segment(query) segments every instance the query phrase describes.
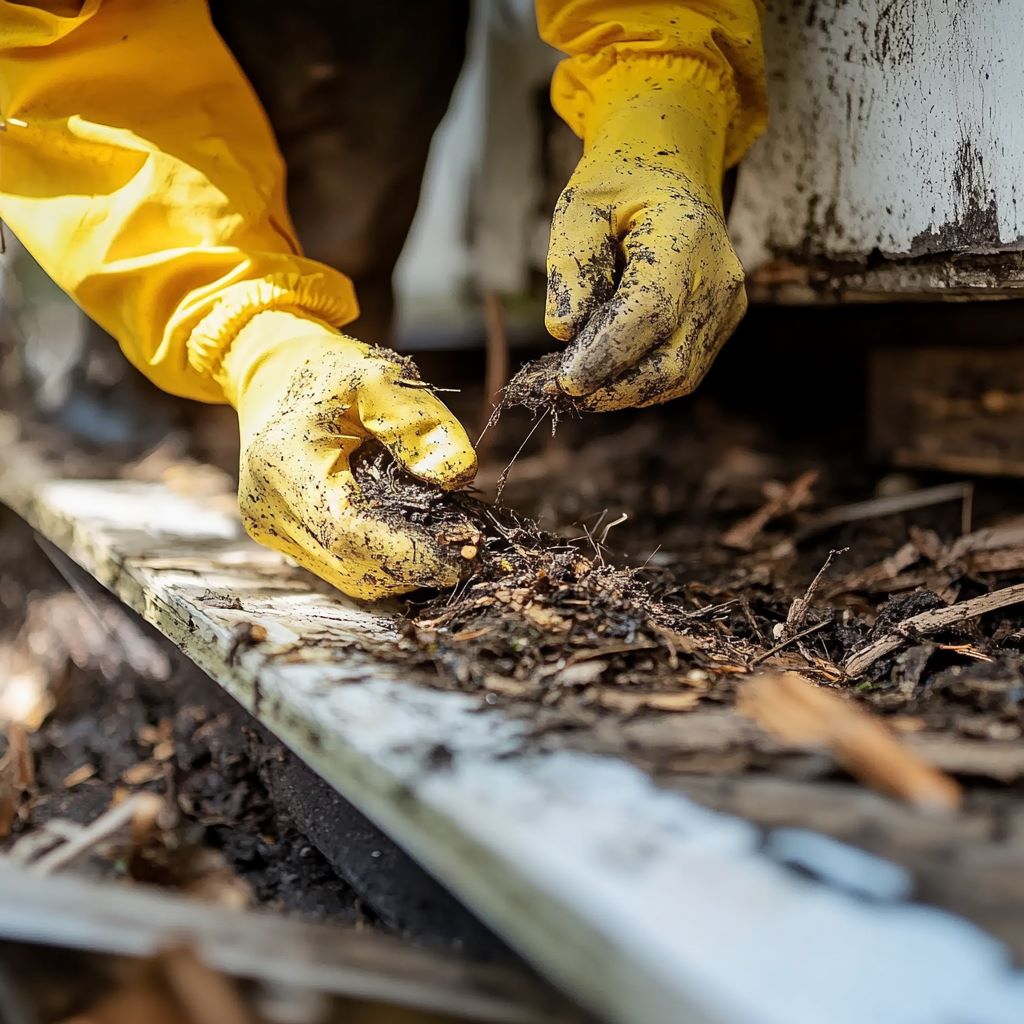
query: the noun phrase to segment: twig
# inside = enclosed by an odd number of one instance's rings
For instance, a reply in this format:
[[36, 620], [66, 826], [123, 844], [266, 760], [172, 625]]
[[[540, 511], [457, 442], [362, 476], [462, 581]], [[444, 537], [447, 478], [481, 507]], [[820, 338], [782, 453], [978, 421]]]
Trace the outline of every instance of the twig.
[[812, 490], [819, 477], [818, 470], [808, 470], [770, 499], [753, 513], [733, 526], [721, 536], [720, 540], [723, 545], [742, 550], [751, 550], [757, 537], [772, 520], [796, 511], [810, 500]]
[[603, 548], [607, 540], [608, 535], [611, 529], [627, 521], [629, 517], [627, 512], [623, 512], [618, 518], [610, 522], [604, 526], [600, 539], [598, 542]]
[[496, 292], [489, 290], [483, 294], [483, 306], [486, 331], [486, 361], [484, 391], [484, 402], [481, 433], [478, 442], [478, 457], [482, 459], [493, 443], [493, 435], [488, 436], [488, 428], [492, 422], [494, 410], [500, 400], [502, 390], [508, 382], [509, 370], [509, 346], [501, 299]]
[[824, 746], [844, 768], [865, 784], [927, 810], [954, 811], [962, 801], [961, 789], [954, 780], [910, 750], [874, 715], [829, 689], [818, 686], [796, 672], [756, 676], [740, 688], [737, 701], [739, 710], [763, 728], [788, 743], [807, 749]]
[[792, 603], [787, 615], [782, 632], [782, 637], [787, 638], [799, 630], [810, 608], [810, 604], [826, 573], [831, 566], [836, 556], [848, 552], [848, 547], [837, 550], [831, 550], [821, 568], [813, 579], [802, 597], [795, 599]]
[[548, 414], [544, 413], [534, 423], [529, 432], [499, 476], [496, 487], [495, 496], [495, 501], [499, 500], [507, 481], [508, 475], [512, 467], [541, 423], [542, 423]]
[[796, 532], [795, 539], [799, 541], [830, 528], [848, 523], [892, 515], [957, 500], [965, 501], [973, 490], [973, 484], [960, 482], [924, 489], [903, 494], [882, 497], [835, 507], [816, 516], [806, 523]]
[[64, 844], [51, 851], [29, 866], [29, 870], [38, 874], [49, 874], [69, 864], [128, 825], [136, 823], [144, 824], [155, 819], [164, 805], [164, 801], [157, 795], [147, 792], [140, 792], [134, 794], [115, 806], [110, 808]]
[[832, 619], [826, 619], [811, 626], [801, 632], [789, 637], [776, 645], [774, 647], [753, 659], [750, 663], [750, 667], [754, 668], [770, 657], [794, 643], [822, 629], [831, 624]]
[[849, 657], [843, 667], [847, 677], [859, 676], [877, 660], [900, 647], [905, 641], [917, 635], [932, 633], [963, 621], [1003, 607], [1024, 601], [1024, 583], [1018, 584], [950, 606], [927, 611], [908, 618], [897, 624], [895, 631], [875, 641]]
[[972, 532], [973, 526], [974, 499], [975, 489], [973, 482], [969, 482], [965, 484], [965, 490], [961, 510], [961, 534], [966, 535]]

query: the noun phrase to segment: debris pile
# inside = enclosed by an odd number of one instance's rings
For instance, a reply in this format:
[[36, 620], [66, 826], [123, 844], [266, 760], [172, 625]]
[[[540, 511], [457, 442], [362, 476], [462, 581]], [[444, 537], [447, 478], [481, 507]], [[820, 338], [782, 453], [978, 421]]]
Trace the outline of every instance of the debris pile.
[[[463, 690], [518, 710], [545, 731], [556, 729], [585, 743], [602, 721], [645, 721], [651, 736], [657, 717], [732, 712], [744, 681], [759, 674], [795, 672], [875, 714], [952, 769], [970, 763], [986, 775], [996, 762], [972, 742], [982, 737], [1008, 744], [1024, 735], [1024, 528], [995, 501], [995, 525], [975, 530], [968, 521], [975, 496], [971, 483], [921, 485], [904, 476], [873, 477], [869, 468], [814, 458], [768, 440], [758, 447], [726, 419], [709, 428], [703, 412], [682, 426], [666, 412], [609, 432], [570, 420], [544, 450], [518, 461], [501, 506], [465, 494], [438, 499], [475, 524], [479, 552], [458, 589], [411, 603], [400, 660], [434, 667], [438, 686]], [[1010, 778], [1024, 778], [1024, 765], [1004, 761]], [[772, 767], [762, 752], [737, 762]], [[502, 468], [484, 469], [483, 484], [500, 479]], [[578, 516], [586, 507], [603, 511], [595, 523]]]

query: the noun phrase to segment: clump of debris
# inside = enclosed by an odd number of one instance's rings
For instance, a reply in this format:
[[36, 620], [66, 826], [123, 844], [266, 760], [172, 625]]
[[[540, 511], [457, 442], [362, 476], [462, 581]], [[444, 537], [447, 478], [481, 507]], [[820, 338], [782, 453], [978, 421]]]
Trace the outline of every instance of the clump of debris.
[[557, 375], [562, 356], [561, 352], [552, 352], [524, 364], [503, 389], [501, 402], [495, 410], [493, 424], [504, 410], [522, 408], [537, 416], [550, 414], [556, 424], [559, 417], [568, 414], [578, 414], [581, 410], [580, 403], [561, 389], [557, 382]]

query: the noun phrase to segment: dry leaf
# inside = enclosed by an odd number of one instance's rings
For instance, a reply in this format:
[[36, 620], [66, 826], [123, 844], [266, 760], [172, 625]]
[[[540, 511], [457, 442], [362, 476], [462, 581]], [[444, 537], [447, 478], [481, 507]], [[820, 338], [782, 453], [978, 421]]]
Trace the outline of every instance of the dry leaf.
[[567, 632], [572, 624], [568, 619], [564, 618], [553, 611], [541, 605], [531, 604], [523, 609], [524, 615], [536, 625], [545, 630], [553, 632]]
[[956, 810], [961, 804], [963, 794], [955, 781], [911, 751], [878, 719], [833, 691], [818, 686], [795, 672], [754, 677], [739, 688], [738, 708], [763, 728], [787, 742], [800, 746], [826, 747], [846, 770], [867, 785], [926, 809]]

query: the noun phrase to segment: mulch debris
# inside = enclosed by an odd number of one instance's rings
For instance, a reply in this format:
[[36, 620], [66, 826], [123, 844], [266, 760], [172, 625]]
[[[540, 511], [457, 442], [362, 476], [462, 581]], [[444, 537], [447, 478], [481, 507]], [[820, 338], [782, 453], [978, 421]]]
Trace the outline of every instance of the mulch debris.
[[[555, 436], [514, 464], [498, 506], [466, 494], [439, 498], [453, 521], [471, 518], [479, 530], [479, 554], [459, 588], [410, 605], [401, 658], [434, 668], [437, 685], [477, 693], [487, 702], [562, 712], [560, 730], [586, 745], [601, 722], [730, 708], [747, 678], [768, 672], [794, 672], [849, 697], [907, 734], [940, 734], [962, 740], [968, 753], [979, 736], [1012, 741], [1024, 735], [1024, 587], [1024, 521], [993, 487], [984, 525], [963, 531], [964, 519], [979, 502], [972, 483], [940, 483], [875, 470], [854, 454], [826, 464], [811, 450], [751, 431], [751, 425], [698, 401], [684, 417], [669, 409], [616, 417], [563, 420]], [[505, 479], [505, 465], [497, 464], [481, 472], [483, 489]]]

